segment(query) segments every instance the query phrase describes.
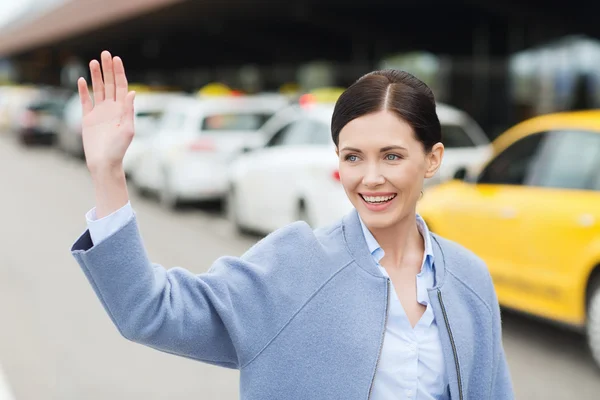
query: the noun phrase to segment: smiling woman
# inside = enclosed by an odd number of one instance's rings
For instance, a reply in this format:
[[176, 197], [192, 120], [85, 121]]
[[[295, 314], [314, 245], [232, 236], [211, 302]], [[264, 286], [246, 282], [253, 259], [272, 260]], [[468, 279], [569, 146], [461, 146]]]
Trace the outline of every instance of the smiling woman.
[[[426, 85], [408, 73], [392, 70], [374, 72], [364, 76], [340, 97], [332, 118], [332, 136], [340, 157], [340, 177], [349, 198], [370, 230], [381, 230], [386, 228], [409, 224], [413, 225], [416, 203], [423, 188], [424, 180], [433, 176], [440, 166], [444, 150], [434, 96]], [[415, 228], [411, 230], [402, 229], [411, 234], [415, 242], [419, 241], [419, 233]], [[404, 237], [400, 242], [405, 242], [409, 237]]]
[[102, 75], [98, 61], [90, 62], [94, 103], [83, 79], [79, 83], [83, 114], [83, 141], [96, 195], [96, 207], [87, 214], [88, 230], [73, 245], [72, 252], [112, 320], [124, 337], [160, 350], [216, 365], [240, 370], [240, 399], [249, 400], [270, 398], [305, 399], [308, 392], [315, 399], [482, 399], [506, 400], [515, 398], [502, 345], [499, 306], [487, 267], [477, 256], [454, 243], [432, 234], [415, 210], [424, 179], [436, 173], [444, 153], [433, 94], [426, 85], [407, 73], [396, 71], [375, 72], [358, 80], [338, 98], [332, 120], [332, 132], [339, 156], [339, 178], [355, 208], [334, 225], [313, 231], [307, 223], [299, 221], [273, 232], [240, 257], [220, 257], [205, 274], [196, 275], [182, 268], [167, 269], [149, 261], [127, 190], [121, 161], [134, 133], [133, 116], [134, 93], [129, 91], [122, 61], [106, 52], [102, 53]]

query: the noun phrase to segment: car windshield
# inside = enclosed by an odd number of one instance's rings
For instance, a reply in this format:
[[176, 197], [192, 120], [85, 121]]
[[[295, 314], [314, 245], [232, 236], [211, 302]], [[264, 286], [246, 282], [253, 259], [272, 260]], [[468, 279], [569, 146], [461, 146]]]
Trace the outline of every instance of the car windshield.
[[56, 115], [60, 115], [65, 107], [66, 102], [60, 100], [51, 100], [34, 102], [27, 107], [31, 111], [43, 113], [48, 113]]
[[147, 111], [141, 111], [136, 113], [136, 117], [139, 119], [148, 120], [159, 121], [162, 116], [163, 112], [161, 111], [149, 110], [145, 110]]
[[226, 114], [217, 114], [208, 116], [203, 119], [201, 127], [202, 131], [246, 131], [257, 130], [270, 118], [272, 114], [264, 113], [228, 113]]

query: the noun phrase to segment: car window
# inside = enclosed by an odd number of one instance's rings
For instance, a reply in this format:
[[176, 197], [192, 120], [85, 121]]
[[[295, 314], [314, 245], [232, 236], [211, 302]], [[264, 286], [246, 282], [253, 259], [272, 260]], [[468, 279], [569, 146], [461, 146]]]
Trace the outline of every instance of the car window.
[[311, 145], [318, 145], [329, 144], [331, 141], [330, 131], [328, 125], [321, 122], [308, 119], [301, 119], [286, 125], [274, 134], [266, 145], [267, 147], [280, 146]]
[[285, 125], [273, 134], [265, 146], [266, 147], [271, 147], [280, 146], [282, 143], [288, 130], [291, 127], [292, 123]]
[[586, 131], [556, 131], [549, 133], [548, 139], [544, 144], [540, 161], [534, 171], [530, 184], [536, 186], [569, 189], [590, 189], [594, 188], [600, 165], [600, 134]]
[[61, 116], [63, 110], [66, 105], [58, 99], [59, 100], [52, 100], [36, 102], [29, 105], [27, 108], [32, 111], [40, 113], [46, 113], [51, 114], [57, 116]]
[[154, 110], [149, 110], [147, 111], [140, 111], [136, 112], [136, 118], [141, 119], [153, 120], [155, 122], [159, 121], [163, 115], [162, 111]]
[[547, 133], [545, 132], [526, 136], [512, 144], [494, 158], [483, 170], [477, 183], [484, 184], [523, 185], [530, 177], [535, 165], [539, 158], [542, 144], [547, 137]]
[[281, 144], [286, 146], [297, 145], [305, 145], [311, 143], [311, 137], [314, 129], [312, 121], [307, 119], [303, 119], [292, 123], [289, 129], [286, 133]]
[[201, 123], [201, 131], [250, 131], [257, 130], [273, 115], [266, 113], [225, 113], [206, 116]]
[[476, 145], [462, 126], [458, 125], [450, 124], [441, 124], [442, 142], [445, 148], [458, 148], [475, 147]]
[[136, 132], [136, 136], [144, 136], [158, 132], [158, 127], [160, 123], [162, 115], [163, 115], [161, 111], [157, 110], [144, 110], [142, 111], [137, 111], [135, 117]]
[[316, 121], [312, 122], [311, 134], [309, 140], [310, 144], [317, 145], [323, 145], [332, 144], [331, 131], [329, 125], [322, 122]]

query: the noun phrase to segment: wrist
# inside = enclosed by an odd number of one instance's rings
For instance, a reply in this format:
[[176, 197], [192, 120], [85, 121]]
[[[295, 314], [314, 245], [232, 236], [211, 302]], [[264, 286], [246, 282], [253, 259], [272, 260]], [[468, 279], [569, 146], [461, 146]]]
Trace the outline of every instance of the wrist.
[[89, 167], [90, 174], [94, 183], [98, 182], [98, 183], [102, 182], [118, 180], [124, 179], [125, 173], [122, 164], [105, 164], [92, 167]]
[[129, 200], [125, 173], [122, 167], [111, 167], [109, 168], [102, 168], [95, 170], [92, 174], [92, 179], [95, 193], [96, 205], [96, 213], [98, 220], [110, 214], [126, 205]]

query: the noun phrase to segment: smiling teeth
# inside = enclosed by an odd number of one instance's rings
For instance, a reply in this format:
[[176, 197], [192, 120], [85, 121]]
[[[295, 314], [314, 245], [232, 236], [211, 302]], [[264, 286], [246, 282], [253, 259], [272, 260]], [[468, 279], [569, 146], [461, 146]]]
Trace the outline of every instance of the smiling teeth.
[[365, 199], [364, 200], [370, 203], [380, 203], [389, 201], [395, 197], [396, 197], [395, 193], [394, 195], [388, 196], [374, 196], [376, 197], [370, 196], [361, 196]]

